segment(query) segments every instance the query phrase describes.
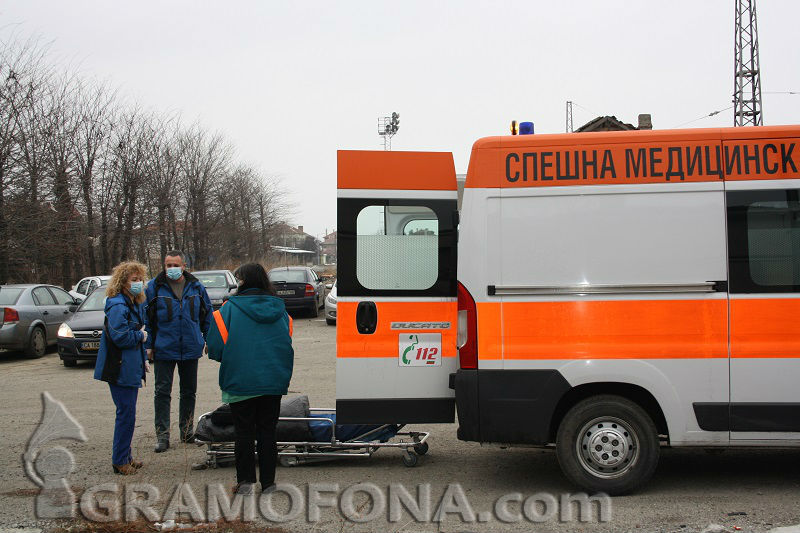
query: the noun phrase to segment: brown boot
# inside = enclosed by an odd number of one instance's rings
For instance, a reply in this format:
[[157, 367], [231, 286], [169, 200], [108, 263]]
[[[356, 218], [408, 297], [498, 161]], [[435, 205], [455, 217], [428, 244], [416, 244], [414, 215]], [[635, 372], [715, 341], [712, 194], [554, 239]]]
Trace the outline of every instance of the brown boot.
[[131, 460], [129, 464], [138, 470], [139, 469], [143, 467], [143, 462], [139, 461], [136, 461], [132, 459]]
[[112, 464], [114, 473], [124, 475], [131, 475], [137, 473], [137, 469], [132, 464], [116, 465]]

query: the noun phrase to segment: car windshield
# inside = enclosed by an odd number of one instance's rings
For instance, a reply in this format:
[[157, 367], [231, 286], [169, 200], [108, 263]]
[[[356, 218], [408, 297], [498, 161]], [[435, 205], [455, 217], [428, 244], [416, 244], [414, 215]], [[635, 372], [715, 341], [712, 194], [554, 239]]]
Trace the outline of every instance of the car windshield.
[[90, 311], [103, 311], [105, 306], [106, 296], [104, 289], [97, 289], [91, 293], [79, 308], [77, 312]]
[[305, 271], [301, 270], [274, 270], [269, 272], [269, 280], [274, 283], [278, 282], [293, 283], [305, 283], [306, 281]]
[[12, 305], [16, 303], [23, 290], [20, 288], [16, 288], [0, 287], [0, 305]]
[[221, 273], [198, 273], [194, 275], [199, 279], [199, 280], [204, 287], [209, 288], [227, 288], [228, 284], [225, 275]]

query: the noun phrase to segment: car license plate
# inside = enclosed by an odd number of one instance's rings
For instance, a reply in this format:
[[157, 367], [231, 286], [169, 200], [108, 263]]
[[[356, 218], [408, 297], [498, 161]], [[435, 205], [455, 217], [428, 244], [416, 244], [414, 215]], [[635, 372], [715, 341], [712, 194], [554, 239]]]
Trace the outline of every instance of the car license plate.
[[81, 345], [81, 349], [85, 351], [98, 351], [100, 346], [100, 342], [98, 341], [91, 341], [89, 342], [82, 342]]
[[278, 290], [277, 293], [280, 296], [285, 296], [294, 295], [294, 291], [292, 290]]

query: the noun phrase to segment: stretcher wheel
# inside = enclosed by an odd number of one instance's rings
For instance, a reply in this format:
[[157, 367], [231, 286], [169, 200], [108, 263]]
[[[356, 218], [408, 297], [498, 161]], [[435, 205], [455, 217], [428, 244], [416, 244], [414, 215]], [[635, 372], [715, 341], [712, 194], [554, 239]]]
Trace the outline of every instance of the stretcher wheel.
[[404, 454], [402, 458], [404, 465], [408, 467], [415, 467], [418, 461], [418, 456], [415, 452], [409, 451]]
[[429, 446], [427, 442], [425, 442], [414, 445], [414, 451], [419, 455], [425, 455], [429, 450]]

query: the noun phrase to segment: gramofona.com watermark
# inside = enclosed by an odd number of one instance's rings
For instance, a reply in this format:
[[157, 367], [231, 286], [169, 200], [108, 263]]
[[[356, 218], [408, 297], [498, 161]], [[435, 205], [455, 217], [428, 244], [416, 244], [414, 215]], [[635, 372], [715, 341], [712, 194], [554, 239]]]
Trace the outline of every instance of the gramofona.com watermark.
[[373, 521], [435, 523], [453, 519], [466, 523], [575, 522], [609, 522], [612, 518], [612, 499], [604, 494], [563, 494], [510, 492], [496, 499], [488, 510], [475, 507], [459, 483], [451, 483], [435, 489], [431, 483], [421, 483], [409, 488], [397, 482], [382, 487], [372, 483], [358, 483], [344, 486], [338, 483], [309, 483], [302, 486], [284, 483], [277, 484], [274, 491], [262, 494], [234, 495], [229, 484], [215, 483], [199, 486], [184, 482], [174, 485], [165, 501], [158, 487], [145, 483], [104, 483], [87, 488], [78, 498], [66, 479], [75, 468], [75, 458], [64, 446], [51, 446], [54, 440], [87, 441], [82, 427], [63, 405], [46, 392], [42, 394], [43, 409], [41, 421], [31, 436], [22, 458], [26, 475], [41, 488], [34, 502], [34, 513], [39, 518], [80, 518], [96, 522], [129, 522], [143, 519], [154, 522], [177, 520], [196, 522], [241, 521], [247, 522], [261, 519], [275, 523], [303, 521], [313, 524], [332, 517], [355, 523], [364, 523]]
[[278, 483], [274, 491], [262, 494], [232, 495], [230, 486], [222, 483], [207, 484], [198, 490], [186, 482], [175, 486], [167, 502], [163, 504], [159, 488], [143, 483], [105, 483], [85, 490], [80, 499], [79, 511], [86, 520], [98, 522], [132, 521], [143, 519], [154, 522], [173, 520], [197, 522], [235, 521], [253, 521], [259, 518], [274, 523], [303, 521], [314, 524], [332, 516], [354, 523], [414, 521], [420, 523], [436, 523], [452, 519], [467, 523], [501, 522], [506, 523], [559, 521], [564, 522], [609, 522], [612, 517], [611, 499], [608, 495], [569, 494], [555, 495], [543, 492], [528, 495], [518, 492], [506, 494], [495, 500], [491, 509], [477, 511], [459, 483], [452, 483], [439, 490], [426, 483], [415, 485], [412, 491], [399, 482], [382, 487], [372, 483], [360, 483], [344, 486], [337, 483], [309, 483], [301, 488], [292, 484]]

